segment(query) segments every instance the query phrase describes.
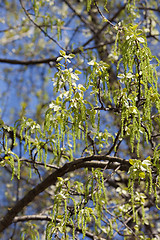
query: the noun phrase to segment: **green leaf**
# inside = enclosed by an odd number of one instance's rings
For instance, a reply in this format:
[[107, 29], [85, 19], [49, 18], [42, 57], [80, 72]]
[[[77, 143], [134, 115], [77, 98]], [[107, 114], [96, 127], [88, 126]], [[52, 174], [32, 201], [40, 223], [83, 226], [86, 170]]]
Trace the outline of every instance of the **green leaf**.
[[86, 64], [93, 66], [95, 63], [95, 62], [96, 61], [92, 60]]
[[140, 37], [137, 37], [137, 40], [141, 43], [145, 43], [145, 42], [144, 38]]
[[74, 58], [76, 56], [73, 54], [69, 54], [68, 57], [70, 58]]
[[81, 71], [77, 70], [75, 70], [76, 75], [77, 74], [81, 74]]
[[134, 159], [129, 159], [129, 163], [132, 165], [134, 165], [135, 161]]
[[62, 50], [60, 50], [60, 55], [65, 56], [66, 54], [66, 52]]
[[59, 57], [55, 60], [57, 61], [61, 61], [63, 58], [64, 57]]
[[145, 178], [145, 172], [140, 172], [139, 174], [140, 178], [143, 178], [141, 179]]
[[0, 120], [0, 125], [3, 126], [4, 124], [3, 120], [1, 118]]

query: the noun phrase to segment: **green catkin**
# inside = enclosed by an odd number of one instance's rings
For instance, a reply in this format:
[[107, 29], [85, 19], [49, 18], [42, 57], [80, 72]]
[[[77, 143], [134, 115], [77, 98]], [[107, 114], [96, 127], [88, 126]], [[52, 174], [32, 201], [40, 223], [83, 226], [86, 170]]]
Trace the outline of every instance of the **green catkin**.
[[75, 109], [74, 118], [74, 129], [75, 133], [74, 133], [77, 138], [78, 133], [79, 123], [78, 115], [80, 114], [78, 114], [79, 108], [79, 104], [76, 110]]
[[13, 128], [13, 146], [16, 146], [16, 130], [17, 129]]
[[72, 226], [72, 239], [75, 240], [75, 225], [72, 219], [70, 217], [70, 221]]
[[101, 185], [103, 192], [104, 196], [104, 200], [106, 205], [105, 208], [107, 205], [107, 200], [106, 189], [104, 183], [104, 179], [103, 172], [101, 172]]
[[7, 140], [8, 142], [7, 135], [6, 133], [5, 136], [5, 154], [7, 154], [8, 148], [7, 150], [8, 146], [8, 144]]
[[[56, 92], [60, 91], [59, 90], [59, 87], [60, 83], [59, 85], [60, 81], [60, 76], [59, 78], [58, 76], [57, 80], [56, 84], [57, 82], [56, 87]], [[59, 67], [59, 71], [62, 71], [60, 69]], [[61, 74], [62, 74], [62, 73], [61, 72]]]
[[147, 193], [149, 188], [149, 183], [148, 174], [146, 174], [145, 179], [145, 193]]
[[77, 138], [80, 139], [81, 139], [81, 135], [80, 124], [80, 119], [77, 124]]
[[160, 209], [158, 206], [158, 198], [157, 193], [156, 184], [154, 184], [153, 188], [154, 186], [154, 193], [156, 206], [159, 211]]
[[63, 143], [64, 135], [65, 134], [64, 131], [65, 120], [64, 117], [64, 112], [62, 109], [61, 116], [60, 129], [60, 138]]
[[[60, 20], [58, 19], [56, 20], [57, 32], [57, 36], [58, 42], [61, 36], [61, 28], [59, 22], [60, 24]], [[47, 31], [47, 30], [48, 29], [44, 30]]]
[[75, 132], [74, 131], [75, 127], [72, 128], [72, 132], [73, 144], [73, 152], [77, 151], [76, 150], [76, 139]]
[[38, 144], [36, 145], [37, 151], [37, 161], [40, 161], [40, 148]]
[[88, 179], [85, 186], [85, 202], [87, 202], [87, 198], [89, 194], [89, 187], [90, 179]]
[[28, 132], [26, 130], [25, 135], [25, 140], [24, 149], [26, 153], [27, 151], [27, 149], [28, 139], [29, 141], [28, 136]]
[[77, 217], [77, 223], [79, 229], [80, 227], [80, 212], [79, 210]]
[[137, 154], [138, 158], [139, 156], [140, 148], [139, 150], [140, 146], [140, 133], [138, 129], [137, 134]]
[[44, 159], [45, 169], [46, 167], [47, 154], [48, 150], [47, 145], [46, 143], [44, 146]]
[[[35, 130], [35, 138], [39, 139], [38, 138], [38, 132], [39, 131]], [[31, 132], [29, 135], [31, 136]]]
[[40, 147], [39, 149], [39, 161], [42, 162], [43, 156], [43, 151]]
[[70, 161], [73, 161], [73, 151], [71, 147], [70, 149], [70, 159], [69, 157]]
[[132, 129], [132, 137], [131, 141], [132, 139], [131, 144], [131, 149], [133, 153], [134, 150], [134, 145], [135, 137], [137, 129], [137, 123], [136, 118], [137, 117], [133, 116]]
[[83, 102], [81, 101], [80, 102], [81, 117], [82, 121], [84, 119], [85, 121], [86, 117], [86, 113], [85, 115], [86, 109], [86, 108]]
[[94, 214], [92, 215], [95, 221], [95, 226], [94, 224], [95, 232], [98, 233], [98, 223], [96, 218]]
[[17, 171], [17, 177], [19, 181], [20, 178], [20, 171], [21, 163], [19, 157], [17, 155], [17, 164], [18, 162]]
[[29, 155], [31, 155], [31, 139], [30, 141], [31, 138], [29, 133], [28, 138], [28, 147]]
[[148, 135], [145, 131], [144, 133], [147, 146], [149, 141]]
[[136, 209], [135, 214], [135, 222], [138, 226], [138, 211]]
[[60, 154], [60, 137], [58, 124], [57, 123], [56, 128], [57, 142], [57, 152], [59, 156]]
[[87, 222], [86, 221], [85, 212], [83, 212], [82, 217], [83, 218], [82, 225], [83, 223], [82, 227], [83, 239], [85, 237], [86, 231], [86, 224]]
[[65, 214], [64, 221], [65, 226], [67, 223], [68, 218], [67, 209], [67, 200], [65, 198], [64, 203], [64, 216]]
[[68, 133], [66, 134], [67, 140], [68, 145], [70, 142], [70, 135], [69, 130], [68, 128], [66, 132]]
[[84, 128], [81, 132], [81, 136], [82, 140], [85, 140], [85, 135]]
[[[124, 127], [125, 113], [122, 108], [121, 119], [121, 137], [123, 138]], [[131, 138], [130, 141], [131, 143]]]
[[155, 148], [154, 150], [153, 159], [153, 161], [154, 159], [153, 164], [156, 165], [159, 159], [159, 156], [157, 148], [158, 149], [160, 145], [159, 143]]
[[87, 0], [87, 11], [89, 11], [92, 3], [92, 0]]
[[97, 132], [100, 132], [100, 111], [98, 111], [98, 119]]
[[58, 213], [60, 205], [59, 199], [56, 199], [56, 203], [54, 204], [53, 209], [52, 222], [54, 220], [55, 225], [56, 224], [56, 220], [58, 217]]
[[157, 177], [157, 186], [160, 187], [160, 170], [158, 173], [159, 175]]
[[28, 166], [29, 170], [29, 177], [31, 180], [32, 176], [32, 169], [31, 164], [27, 164], [30, 166]]
[[144, 224], [145, 218], [145, 209], [143, 204], [141, 205], [142, 213], [142, 224]]
[[83, 238], [85, 234], [84, 229], [85, 225], [84, 227], [85, 224], [83, 223], [85, 222], [84, 219], [84, 213], [83, 215], [84, 210], [82, 210], [80, 211], [81, 217], [81, 225], [83, 236]]
[[12, 175], [11, 180], [13, 180], [15, 173], [14, 160], [13, 155], [12, 157], [11, 155], [9, 160], [12, 171]]
[[88, 138], [87, 140], [88, 132], [88, 123], [86, 119], [85, 124], [85, 139], [86, 147], [88, 147]]
[[102, 178], [101, 173], [98, 169], [97, 171], [98, 179], [97, 178], [98, 182], [99, 196], [100, 198], [102, 194], [102, 191], [101, 184], [102, 186], [101, 181], [101, 176]]
[[94, 192], [94, 178], [92, 176], [91, 185], [91, 193], [93, 204], [94, 205], [95, 205], [95, 201]]
[[[58, 156], [57, 151], [57, 147], [56, 143], [53, 143], [53, 153], [55, 157], [55, 160]], [[52, 159], [51, 164], [54, 162], [54, 159]]]
[[152, 192], [152, 188], [153, 184], [152, 179], [152, 174], [151, 169], [148, 169], [149, 173], [149, 182], [150, 180], [149, 187], [149, 194], [153, 193]]
[[137, 145], [137, 155], [139, 158], [140, 148], [139, 150], [140, 146], [141, 136], [140, 136], [141, 122], [141, 117], [139, 111], [138, 113], [138, 118], [137, 122], [138, 120], [137, 125], [138, 125], [137, 128], [138, 128], [137, 131], [137, 142], [138, 140]]
[[158, 76], [156, 71], [157, 70], [153, 69], [153, 78], [152, 76], [154, 83], [156, 93], [158, 90], [157, 84], [158, 80]]
[[53, 226], [53, 223], [49, 222], [47, 225], [46, 229], [46, 233], [45, 240], [49, 240], [48, 239], [50, 240], [51, 239], [49, 235], [51, 235], [50, 232], [51, 234], [51, 230]]
[[69, 73], [68, 81], [69, 83], [69, 97], [71, 97], [72, 93], [72, 83], [71, 74]]
[[100, 195], [99, 197], [99, 191], [96, 191], [95, 194], [95, 207], [97, 215], [97, 223], [100, 227], [101, 223], [101, 211], [100, 200], [99, 202], [100, 198], [99, 200]]
[[96, 210], [97, 209], [99, 204], [98, 199], [98, 192], [96, 192], [98, 191], [94, 192], [95, 206]]
[[110, 230], [110, 234], [109, 232], [110, 236], [113, 236], [113, 229], [112, 220], [110, 220], [109, 222]]

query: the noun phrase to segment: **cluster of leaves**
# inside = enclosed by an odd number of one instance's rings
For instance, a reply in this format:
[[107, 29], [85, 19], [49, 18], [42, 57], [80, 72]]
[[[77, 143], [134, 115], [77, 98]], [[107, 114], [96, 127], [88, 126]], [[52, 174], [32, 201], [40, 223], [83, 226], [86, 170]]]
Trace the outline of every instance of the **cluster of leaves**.
[[[99, 84], [105, 88], [100, 91], [105, 91], [111, 103], [115, 106], [119, 105], [119, 110], [121, 114], [121, 137], [130, 136], [130, 142], [133, 150], [135, 139], [137, 140], [137, 154], [139, 157], [139, 149], [138, 144], [141, 139], [141, 135], [144, 134], [147, 142], [150, 138], [150, 133], [152, 129], [151, 112], [154, 103], [158, 107], [159, 99], [156, 82], [157, 80], [154, 76], [155, 70], [149, 62], [153, 57], [147, 47], [145, 38], [139, 37], [139, 33], [137, 26], [124, 28], [124, 35], [120, 40], [124, 39], [119, 54], [123, 57], [119, 60], [118, 67], [119, 71], [124, 71], [124, 73], [119, 75], [119, 89], [114, 90], [114, 99], [110, 98], [110, 90], [108, 78], [107, 65], [102, 62], [98, 63], [92, 60], [88, 64], [92, 67], [91, 74], [88, 79], [86, 86], [77, 83], [80, 72], [71, 68], [67, 68], [67, 63], [71, 63], [71, 59], [75, 56], [72, 54], [67, 55], [64, 51], [60, 52], [61, 56], [56, 60], [63, 61], [64, 59], [64, 64], [58, 63], [57, 67], [58, 71], [55, 75], [53, 81], [54, 88], [58, 95], [56, 99], [50, 103], [45, 115], [45, 121], [43, 126], [41, 126], [31, 119], [24, 118], [15, 124], [14, 132], [19, 129], [21, 141], [25, 139], [24, 149], [33, 159], [33, 149], [37, 157], [37, 161], [46, 163], [47, 158], [48, 146], [50, 146], [59, 164], [62, 153], [69, 161], [73, 161], [73, 155], [76, 151], [77, 140], [85, 141], [88, 148], [88, 140], [87, 138], [89, 127], [95, 130], [93, 139], [100, 137], [100, 135], [106, 133], [99, 130], [100, 114], [97, 115], [99, 104]], [[85, 236], [87, 225], [93, 217], [96, 229], [96, 225], [103, 230], [101, 226], [103, 207], [107, 202], [103, 177], [101, 170], [92, 171], [92, 177], [88, 177], [87, 183], [85, 189], [80, 183], [74, 182], [74, 186], [70, 186], [70, 179], [66, 179], [58, 178], [57, 187], [55, 193], [53, 209], [51, 214], [52, 220], [48, 225], [46, 235], [48, 239], [52, 239], [52, 235], [58, 231], [62, 234], [67, 232], [66, 227], [71, 224], [72, 228], [73, 240], [75, 235], [75, 222], [76, 220], [78, 229], [82, 229], [83, 237]], [[131, 195], [131, 202], [134, 218], [136, 220], [136, 213], [135, 208], [140, 205], [143, 210], [143, 222], [145, 218], [144, 208], [145, 200], [145, 195], [140, 192], [134, 192], [134, 185], [138, 179], [140, 184], [141, 179], [145, 179], [145, 188], [151, 195], [152, 191], [152, 166], [151, 158], [149, 157], [145, 160], [130, 160], [131, 167], [129, 168], [130, 179], [128, 188]], [[18, 164], [17, 177], [20, 178], [20, 162], [18, 156], [13, 153], [7, 146], [7, 139], [5, 139], [6, 145], [5, 157], [2, 164], [10, 164], [13, 171], [12, 179], [15, 173], [14, 168], [14, 157], [17, 158]], [[94, 105], [85, 99], [85, 94], [91, 88], [91, 93], [94, 97]], [[76, 188], [77, 192], [80, 196], [78, 201], [71, 197], [69, 193], [72, 188]], [[89, 206], [84, 207], [87, 202], [88, 195], [93, 200], [94, 211]], [[73, 206], [73, 213], [67, 209], [68, 203]], [[84, 201], [81, 200], [81, 195], [84, 195]], [[57, 218], [61, 220], [57, 226]], [[157, 96], [153, 101], [153, 94]], [[101, 83], [97, 84], [99, 78]], [[94, 189], [95, 181], [97, 186]], [[69, 155], [65, 154], [68, 150]], [[68, 187], [64, 188], [65, 184]], [[67, 143], [67, 147], [64, 147]]]
[[[78, 232], [84, 239], [87, 235], [93, 239], [95, 235], [105, 237], [114, 238], [117, 233], [121, 234], [119, 226], [121, 222], [124, 229], [122, 234], [140, 239], [146, 239], [145, 232], [143, 234], [143, 227], [149, 224], [149, 217], [146, 218], [147, 207], [151, 207], [151, 201], [159, 211], [159, 196], [160, 176], [159, 157], [160, 153], [158, 141], [154, 141], [154, 131], [159, 130], [160, 98], [158, 91], [158, 79], [156, 67], [159, 63], [158, 59], [153, 56], [147, 44], [145, 33], [137, 24], [127, 24], [128, 20], [114, 25], [104, 17], [96, 1], [87, 0], [86, 8], [92, 18], [96, 7], [101, 16], [106, 24], [110, 24], [112, 31], [116, 33], [113, 39], [115, 43], [112, 50], [111, 62], [97, 61], [91, 56], [86, 62], [86, 83], [83, 79], [80, 63], [76, 68], [73, 62], [76, 57], [75, 53], [84, 51], [83, 46], [70, 53], [64, 50], [50, 35], [53, 29], [48, 30], [48, 25], [57, 25], [57, 40], [61, 39], [61, 29], [64, 22], [57, 18], [53, 19], [48, 15], [41, 18], [41, 10], [47, 6], [45, 1], [32, 1], [36, 22], [31, 18], [28, 11], [22, 6], [29, 20], [46, 36], [61, 48], [60, 54], [56, 59], [56, 72], [52, 78], [54, 99], [45, 104], [45, 113], [40, 122], [24, 116], [15, 122], [14, 127], [9, 127], [1, 119], [1, 167], [11, 168], [11, 181], [17, 176], [18, 182], [23, 176], [25, 162], [29, 171], [27, 181], [32, 180], [32, 169], [42, 180], [41, 171], [37, 168], [43, 165], [44, 180], [29, 192], [33, 199], [40, 193], [44, 191], [44, 198], [38, 206], [49, 218], [45, 234], [46, 239], [60, 238], [65, 239], [75, 239]], [[20, 203], [20, 211], [31, 202], [27, 193], [7, 214], [0, 222], [0, 230], [4, 228], [7, 216], [15, 214]], [[30, 236], [33, 240], [40, 236], [35, 224], [27, 224], [23, 232], [23, 238]], [[126, 6], [129, 19], [134, 22], [135, 0], [131, 5], [130, 0]], [[23, 148], [25, 158], [18, 154], [18, 140]], [[117, 79], [111, 79], [110, 75], [114, 63]], [[114, 119], [110, 129], [105, 122], [107, 117]], [[141, 152], [151, 144], [150, 156]], [[122, 141], [127, 148], [127, 154], [120, 149]], [[115, 136], [112, 128], [115, 124], [115, 130], [119, 129]], [[102, 6], [107, 7], [107, 1], [102, 1]], [[21, 115], [25, 112], [26, 105], [24, 104]], [[53, 1], [47, 1], [51, 8]], [[77, 169], [87, 167], [83, 172]], [[52, 59], [48, 62], [52, 68]], [[25, 199], [29, 199], [26, 205], [24, 204]], [[12, 223], [13, 219], [11, 220], [6, 227]], [[67, 178], [63, 178], [65, 174], [68, 174]], [[45, 201], [49, 195], [49, 201]], [[51, 188], [52, 183], [56, 185]], [[111, 180], [114, 174], [114, 181]], [[47, 27], [42, 28], [43, 24]], [[75, 169], [78, 176], [74, 173]]]

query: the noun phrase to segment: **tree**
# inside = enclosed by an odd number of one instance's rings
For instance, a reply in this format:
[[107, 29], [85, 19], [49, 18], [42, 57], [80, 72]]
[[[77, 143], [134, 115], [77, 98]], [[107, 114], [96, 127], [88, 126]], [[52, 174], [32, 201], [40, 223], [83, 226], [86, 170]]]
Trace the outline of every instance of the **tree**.
[[1, 118], [0, 122], [1, 130], [1, 153], [0, 157], [1, 173], [1, 214], [0, 225], [1, 239], [124, 239], [158, 239], [160, 232], [158, 223], [160, 203], [160, 167], [159, 163], [160, 147], [159, 139], [160, 135], [160, 103], [158, 71], [159, 61], [159, 54], [156, 50], [159, 45], [159, 21], [160, 7], [155, 0], [144, 1], [68, 0], [60, 1], [56, 0], [40, 1], [7, 0], [0, 3], [1, 13], [1, 79]]

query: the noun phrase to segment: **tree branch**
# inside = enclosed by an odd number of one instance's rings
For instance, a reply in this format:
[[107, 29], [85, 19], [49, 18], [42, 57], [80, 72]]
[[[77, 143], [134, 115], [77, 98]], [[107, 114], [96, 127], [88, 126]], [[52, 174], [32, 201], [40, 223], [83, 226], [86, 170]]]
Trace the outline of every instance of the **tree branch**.
[[20, 60], [10, 59], [6, 59], [0, 58], [0, 62], [5, 63], [12, 64], [17, 65], [15, 64], [23, 65], [27, 65], [40, 64], [47, 63], [56, 62], [57, 57], [53, 57], [55, 58], [40, 59], [36, 60]]
[[126, 5], [125, 3], [123, 6], [118, 9], [118, 10], [111, 19], [106, 22], [101, 29], [96, 32], [97, 33], [93, 35], [87, 42], [83, 44], [83, 48], [84, 47], [86, 46], [101, 34], [101, 32], [103, 32], [110, 24], [111, 23], [113, 22], [116, 17], [117, 19], [117, 17], [121, 12], [121, 11], [125, 9]]
[[[45, 64], [49, 63], [47, 64], [52, 64], [53, 67], [57, 62], [56, 62], [58, 57], [60, 57], [60, 55], [59, 55], [56, 57], [43, 59], [27, 60], [20, 60], [12, 59], [0, 58], [0, 63], [3, 63], [17, 65], [32, 65]], [[83, 51], [81, 47], [77, 48], [72, 51], [67, 51], [70, 53], [76, 54], [78, 53], [82, 53], [80, 52], [85, 51], [95, 49], [99, 47], [101, 47], [108, 44], [112, 44], [115, 42], [113, 41], [107, 41], [107, 40], [103, 43], [101, 43], [92, 47], [83, 48]]]
[[[51, 216], [36, 214], [38, 215], [27, 215], [15, 217], [13, 221], [15, 223], [19, 222], [32, 221], [30, 220], [37, 221], [50, 221], [48, 222], [52, 221], [52, 217]], [[96, 236], [88, 231], [85, 232], [86, 236], [94, 240], [95, 238], [96, 240]], [[75, 231], [82, 233], [82, 229], [81, 229], [77, 227], [76, 226]], [[67, 224], [65, 225], [71, 228], [72, 228], [74, 227], [70, 224]], [[57, 220], [56, 218], [56, 222], [59, 223], [62, 221], [58, 219]], [[103, 238], [98, 238], [98, 239], [102, 240], [106, 240]]]
[[65, 49], [54, 39], [45, 31], [44, 32], [43, 28], [39, 25], [31, 18], [29, 13], [25, 8], [23, 4], [23, 1], [22, 0], [18, 0], [20, 1], [20, 4], [22, 8], [28, 19], [32, 22], [34, 26], [38, 28], [42, 33], [56, 44], [62, 49], [65, 51]]
[[35, 197], [37, 196], [47, 188], [52, 185], [56, 183], [58, 177], [61, 177], [68, 173], [81, 168], [86, 168], [86, 167], [90, 168], [115, 169], [120, 165], [120, 170], [128, 171], [126, 170], [128, 170], [130, 166], [129, 161], [121, 158], [108, 156], [104, 155], [94, 155], [96, 156], [92, 156], [79, 158], [71, 162], [65, 164], [60, 168], [54, 171], [45, 179], [35, 187], [28, 192], [22, 199], [17, 202], [13, 208], [9, 210], [5, 216], [0, 220], [0, 232], [1, 232], [7, 228], [13, 221], [13, 220], [17, 215], [25, 207], [34, 200]]
[[64, 1], [66, 4], [75, 14], [89, 29], [94, 33], [95, 33], [95, 29], [94, 28], [87, 20], [88, 19], [86, 19], [80, 14], [76, 11], [72, 5], [68, 0], [64, 0]]

